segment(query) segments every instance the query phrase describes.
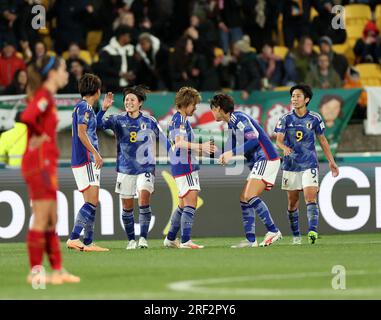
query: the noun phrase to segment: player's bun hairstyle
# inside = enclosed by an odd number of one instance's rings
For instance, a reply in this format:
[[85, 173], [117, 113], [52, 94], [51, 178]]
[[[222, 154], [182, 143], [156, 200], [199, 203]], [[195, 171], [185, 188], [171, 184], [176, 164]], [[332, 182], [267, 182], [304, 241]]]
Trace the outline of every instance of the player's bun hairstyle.
[[176, 94], [175, 99], [175, 107], [178, 109], [185, 107], [187, 107], [192, 104], [196, 104], [200, 103], [201, 99], [201, 96], [199, 92], [195, 89], [191, 87], [181, 87]]
[[58, 69], [62, 62], [62, 58], [58, 57], [45, 55], [32, 63], [28, 65], [27, 70], [28, 77], [27, 90], [26, 89], [28, 98], [32, 96], [35, 92], [42, 84], [48, 77], [49, 71]]
[[313, 96], [312, 90], [310, 86], [303, 84], [298, 84], [294, 86], [290, 89], [290, 95], [292, 96], [294, 90], [301, 90], [303, 93], [305, 98], [309, 98], [309, 101], [305, 104], [308, 105], [311, 100]]
[[123, 101], [125, 101], [126, 96], [129, 94], [134, 94], [138, 98], [139, 102], [143, 102], [145, 101], [147, 97], [146, 95], [149, 91], [149, 88], [143, 85], [135, 85], [137, 86], [132, 86], [126, 87], [123, 91]]
[[99, 77], [93, 74], [87, 73], [85, 73], [80, 79], [78, 83], [78, 89], [81, 96], [82, 97], [95, 95], [101, 88], [102, 87], [102, 83]]
[[226, 94], [221, 93], [214, 95], [214, 96], [210, 101], [210, 108], [216, 107], [220, 107], [225, 113], [230, 113], [234, 111], [234, 101], [232, 97]]

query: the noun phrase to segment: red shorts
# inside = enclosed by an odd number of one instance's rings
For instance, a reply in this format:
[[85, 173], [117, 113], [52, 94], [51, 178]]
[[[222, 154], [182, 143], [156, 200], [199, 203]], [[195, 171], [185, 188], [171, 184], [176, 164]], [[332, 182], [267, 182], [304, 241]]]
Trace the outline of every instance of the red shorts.
[[24, 154], [22, 165], [22, 172], [28, 188], [30, 199], [35, 200], [51, 199], [56, 201], [57, 197], [58, 182], [57, 177], [56, 157], [47, 156], [45, 152], [45, 158], [41, 149], [28, 151]]

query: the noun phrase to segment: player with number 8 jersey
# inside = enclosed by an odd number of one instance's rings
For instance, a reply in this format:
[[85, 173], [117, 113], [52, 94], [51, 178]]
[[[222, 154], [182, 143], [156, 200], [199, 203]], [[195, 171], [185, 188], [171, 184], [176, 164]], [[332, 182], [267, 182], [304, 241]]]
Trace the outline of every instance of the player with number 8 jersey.
[[311, 100], [313, 95], [310, 87], [305, 85], [296, 85], [290, 89], [291, 101], [293, 110], [281, 117], [275, 129], [277, 136], [277, 144], [279, 148], [283, 150], [284, 154], [282, 166], [283, 171], [282, 184], [282, 189], [287, 191], [288, 195], [288, 215], [294, 238], [293, 239], [294, 244], [301, 244], [298, 216], [299, 192], [303, 190], [307, 208], [307, 213], [309, 224], [308, 240], [312, 245], [316, 241], [318, 236], [317, 232], [319, 212], [317, 204], [318, 180], [318, 158], [315, 146], [315, 134], [319, 141], [324, 152], [329, 162], [329, 166], [334, 177], [338, 175], [339, 171], [333, 157], [328, 143], [324, 135], [325, 126], [321, 117], [318, 113], [308, 110], [307, 106]]
[[[143, 115], [141, 108], [146, 98], [146, 88], [139, 86], [127, 87], [124, 91], [124, 105], [127, 112], [116, 115], [111, 115], [104, 120], [103, 117], [108, 108], [102, 108], [97, 115], [97, 123], [98, 127], [104, 130], [109, 129], [113, 130], [117, 141], [117, 160], [116, 169], [118, 173], [115, 192], [119, 194], [121, 199], [123, 208], [122, 217], [123, 222], [128, 241], [127, 250], [139, 248], [148, 248], [147, 238], [152, 214], [150, 204], [150, 199], [151, 195], [154, 191], [156, 143], [157, 138], [166, 145], [167, 151], [170, 147], [170, 145], [156, 120], [152, 117]], [[139, 200], [139, 214], [140, 234], [139, 243], [135, 242], [134, 217], [134, 197], [137, 192]]]

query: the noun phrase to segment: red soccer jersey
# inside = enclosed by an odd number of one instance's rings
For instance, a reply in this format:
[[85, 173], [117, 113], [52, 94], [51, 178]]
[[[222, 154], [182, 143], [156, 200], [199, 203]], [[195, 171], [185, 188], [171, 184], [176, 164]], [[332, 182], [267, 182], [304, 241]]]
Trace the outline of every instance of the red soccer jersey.
[[[46, 88], [39, 88], [36, 92], [27, 105], [26, 109], [21, 116], [21, 120], [28, 126], [28, 143], [26, 151], [23, 157], [22, 166], [22, 172], [27, 183], [31, 199], [55, 199], [57, 187], [57, 160], [59, 153], [56, 143], [56, 129], [58, 121], [55, 103], [52, 95]], [[50, 140], [45, 142], [37, 149], [30, 149], [29, 144], [30, 138], [34, 135], [41, 135], [44, 133], [49, 136]]]

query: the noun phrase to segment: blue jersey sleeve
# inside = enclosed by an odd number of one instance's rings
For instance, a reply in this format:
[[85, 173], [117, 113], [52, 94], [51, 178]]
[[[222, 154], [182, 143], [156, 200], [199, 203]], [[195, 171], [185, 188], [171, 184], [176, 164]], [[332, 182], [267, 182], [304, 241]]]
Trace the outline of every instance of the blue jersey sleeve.
[[106, 111], [100, 110], [97, 115], [97, 128], [103, 129], [104, 130], [109, 129], [114, 130], [116, 121], [115, 116], [112, 115], [108, 117], [105, 119], [103, 119], [105, 112]]
[[324, 135], [325, 129], [325, 125], [323, 120], [320, 116], [317, 120], [316, 118], [315, 130], [315, 134], [318, 135]]
[[90, 110], [88, 109], [86, 104], [80, 104], [77, 108], [77, 124], [84, 124], [88, 125], [88, 124], [90, 117]]
[[286, 129], [286, 119], [288, 119], [284, 116], [282, 116], [279, 120], [277, 124], [275, 129], [275, 133], [285, 133]]
[[[250, 119], [244, 116], [239, 116], [241, 117], [237, 117], [236, 129], [236, 135], [239, 135], [237, 143], [241, 144], [232, 150], [234, 155], [242, 153], [246, 153], [250, 151], [260, 144], [258, 140], [259, 136], [259, 133], [250, 120]], [[245, 142], [243, 143], [238, 143], [240, 142]]]

